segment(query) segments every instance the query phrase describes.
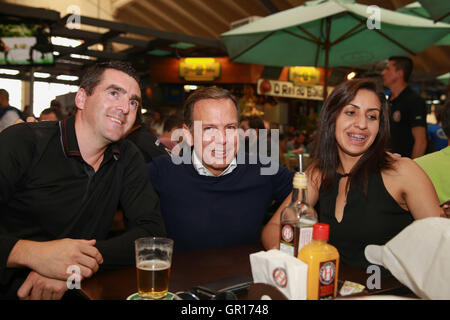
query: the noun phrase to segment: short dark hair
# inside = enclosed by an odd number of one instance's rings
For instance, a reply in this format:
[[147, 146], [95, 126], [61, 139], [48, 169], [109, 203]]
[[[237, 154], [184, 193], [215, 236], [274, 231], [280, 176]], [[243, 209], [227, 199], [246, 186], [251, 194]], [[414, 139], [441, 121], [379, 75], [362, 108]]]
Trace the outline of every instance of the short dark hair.
[[410, 58], [403, 56], [391, 56], [390, 58], [389, 56], [389, 61], [393, 61], [395, 66], [396, 70], [402, 70], [403, 72], [403, 78], [405, 82], [408, 82], [413, 70], [413, 62]]
[[81, 80], [80, 84], [80, 88], [82, 88], [86, 91], [87, 95], [91, 95], [96, 87], [99, 83], [104, 72], [108, 69], [114, 69], [125, 73], [136, 80], [139, 85], [140, 81], [135, 69], [132, 67], [131, 63], [122, 61], [110, 61], [108, 62], [98, 63], [87, 69]]
[[43, 115], [47, 115], [53, 113], [54, 113], [58, 120], [62, 120], [60, 119], [62, 118], [60, 113], [59, 110], [58, 110], [53, 107], [49, 107], [51, 108], [47, 108], [43, 110], [42, 111], [40, 114], [40, 118]]
[[8, 91], [4, 89], [0, 89], [0, 95], [3, 95], [8, 101], [9, 99], [9, 95]]
[[322, 181], [321, 188], [327, 189], [331, 187], [333, 181], [339, 165], [338, 147], [335, 135], [336, 121], [342, 109], [354, 99], [359, 90], [368, 90], [376, 94], [381, 104], [378, 134], [373, 143], [355, 165], [350, 173], [350, 177], [349, 182], [355, 179], [362, 181], [364, 187], [364, 191], [367, 191], [368, 178], [369, 172], [390, 168], [391, 166], [391, 158], [386, 152], [386, 146], [390, 136], [388, 103], [383, 92], [376, 82], [368, 79], [353, 79], [340, 84], [332, 92], [327, 98], [321, 111], [317, 133], [314, 140], [313, 151], [315, 162], [315, 168], [319, 170], [322, 174]]
[[258, 116], [250, 116], [246, 119], [249, 123], [249, 128], [256, 129], [265, 129], [264, 122], [262, 118]]
[[240, 111], [237, 99], [231, 92], [225, 89], [213, 86], [211, 87], [204, 87], [194, 91], [194, 92], [189, 95], [184, 104], [184, 121], [186, 125], [190, 128], [193, 123], [193, 115], [194, 107], [195, 103], [201, 100], [208, 99], [220, 100], [221, 99], [231, 99], [234, 104], [236, 108], [239, 122], [240, 118]]
[[444, 132], [449, 139], [450, 139], [450, 98], [449, 98], [444, 105], [444, 106], [440, 112], [440, 118]]
[[165, 121], [163, 127], [163, 131], [165, 131], [169, 132], [174, 128], [182, 128], [183, 124], [183, 120], [179, 117], [175, 115], [171, 115], [173, 116], [169, 116]]
[[54, 99], [50, 102], [50, 106], [51, 108], [62, 109], [62, 105], [61, 102], [55, 99]]

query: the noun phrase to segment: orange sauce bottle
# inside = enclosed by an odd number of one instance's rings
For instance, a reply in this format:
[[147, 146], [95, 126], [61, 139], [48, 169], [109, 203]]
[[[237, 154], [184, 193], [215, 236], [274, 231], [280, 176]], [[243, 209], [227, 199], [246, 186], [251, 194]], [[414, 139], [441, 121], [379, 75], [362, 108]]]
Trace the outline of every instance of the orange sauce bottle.
[[297, 257], [308, 265], [307, 288], [307, 300], [314, 300], [331, 299], [336, 297], [338, 284], [337, 285], [339, 266], [339, 254], [337, 249], [333, 246], [327, 243], [329, 236], [329, 224], [317, 223], [313, 227], [313, 238], [312, 242], [302, 248]]

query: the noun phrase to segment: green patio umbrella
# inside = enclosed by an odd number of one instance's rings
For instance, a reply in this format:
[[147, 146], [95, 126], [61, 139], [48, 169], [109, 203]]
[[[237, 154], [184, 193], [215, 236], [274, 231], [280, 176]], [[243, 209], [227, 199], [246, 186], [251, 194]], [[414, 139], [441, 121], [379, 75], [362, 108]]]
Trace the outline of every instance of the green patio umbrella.
[[[419, 1], [417, 1], [396, 10], [399, 12], [414, 15], [416, 16], [425, 18], [430, 19], [431, 17], [429, 12], [423, 8]], [[441, 46], [450, 45], [450, 31], [449, 34], [448, 34], [433, 44], [435, 45], [439, 45]], [[449, 23], [450, 21], [450, 17], [449, 17], [443, 21], [441, 22]], [[450, 6], [450, 1], [442, 1], [449, 4]]]
[[424, 8], [428, 11], [429, 15], [433, 20], [437, 22], [441, 21], [445, 22], [450, 23], [450, 1], [446, 0], [419, 0], [419, 1], [423, 8]]
[[[269, 66], [309, 66], [324, 67], [326, 76], [329, 67], [363, 65], [382, 60], [394, 55], [404, 55], [408, 56], [424, 50], [447, 34], [450, 30], [450, 26], [443, 23], [434, 23], [430, 20], [379, 8], [370, 7], [347, 0], [320, 0], [307, 2], [303, 5], [271, 15], [222, 34], [221, 38], [227, 48], [230, 59], [236, 62], [259, 64]], [[325, 76], [324, 97], [326, 97], [327, 78]]]
[[450, 85], [450, 71], [449, 73], [443, 74], [437, 77], [438, 80], [447, 85]]

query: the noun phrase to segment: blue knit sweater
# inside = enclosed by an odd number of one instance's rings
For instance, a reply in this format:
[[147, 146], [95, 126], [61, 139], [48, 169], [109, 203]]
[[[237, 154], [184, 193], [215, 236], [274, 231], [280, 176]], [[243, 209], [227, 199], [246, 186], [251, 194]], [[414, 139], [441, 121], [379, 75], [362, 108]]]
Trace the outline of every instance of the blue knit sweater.
[[218, 177], [199, 176], [192, 164], [173, 165], [170, 156], [160, 156], [147, 166], [151, 182], [160, 197], [162, 214], [169, 238], [174, 239], [174, 250], [178, 252], [213, 248], [217, 248], [254, 243], [259, 243], [264, 215], [273, 200], [281, 201], [292, 191], [292, 184], [293, 172], [281, 166], [275, 175], [260, 175], [261, 164], [238, 164], [234, 171], [226, 175]]

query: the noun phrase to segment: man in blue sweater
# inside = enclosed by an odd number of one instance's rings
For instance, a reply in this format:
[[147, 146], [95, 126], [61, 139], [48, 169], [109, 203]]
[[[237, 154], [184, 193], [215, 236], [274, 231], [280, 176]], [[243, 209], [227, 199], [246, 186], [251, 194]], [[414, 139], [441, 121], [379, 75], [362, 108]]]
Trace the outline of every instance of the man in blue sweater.
[[261, 154], [257, 162], [239, 152], [239, 108], [236, 98], [227, 90], [215, 87], [198, 89], [188, 97], [184, 105], [184, 122], [183, 131], [188, 143], [193, 147], [183, 148], [182, 159], [173, 152], [171, 157], [162, 155], [148, 165], [150, 180], [160, 198], [162, 214], [169, 237], [175, 240], [174, 249], [178, 252], [259, 243], [264, 217], [273, 200], [281, 201], [291, 192], [293, 173], [286, 168], [278, 165], [278, 158], [269, 162]]

